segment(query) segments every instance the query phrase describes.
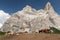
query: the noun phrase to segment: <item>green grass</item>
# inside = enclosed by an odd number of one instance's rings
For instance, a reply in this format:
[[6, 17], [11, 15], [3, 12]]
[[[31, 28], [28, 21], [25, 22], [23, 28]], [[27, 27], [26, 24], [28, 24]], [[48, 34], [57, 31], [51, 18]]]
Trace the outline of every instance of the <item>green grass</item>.
[[0, 38], [2, 38], [5, 34], [5, 32], [1, 32], [0, 30]]

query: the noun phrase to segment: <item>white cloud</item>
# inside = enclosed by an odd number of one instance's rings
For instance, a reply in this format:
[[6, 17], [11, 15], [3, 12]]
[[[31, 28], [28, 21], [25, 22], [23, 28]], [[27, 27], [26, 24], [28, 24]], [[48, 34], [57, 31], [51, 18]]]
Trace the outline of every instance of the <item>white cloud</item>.
[[0, 10], [0, 29], [3, 24], [10, 16], [7, 12], [6, 14], [3, 10]]
[[0, 23], [0, 28], [1, 28], [3, 24]]

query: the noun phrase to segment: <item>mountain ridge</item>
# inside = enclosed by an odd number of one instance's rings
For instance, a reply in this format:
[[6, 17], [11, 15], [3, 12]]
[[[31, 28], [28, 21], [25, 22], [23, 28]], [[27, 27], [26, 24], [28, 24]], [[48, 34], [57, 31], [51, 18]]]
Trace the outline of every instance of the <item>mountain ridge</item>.
[[54, 27], [59, 30], [60, 30], [59, 28], [60, 26], [60, 22], [59, 24], [60, 20], [60, 17], [59, 16], [54, 10], [50, 3], [51, 2], [48, 2], [45, 7], [45, 9], [38, 10], [38, 11], [35, 9], [27, 5], [27, 6], [23, 8], [23, 10], [17, 12], [10, 17], [4, 24], [1, 29], [1, 31], [5, 32], [10, 31], [14, 33], [24, 32], [27, 31], [29, 33], [33, 31], [33, 30], [38, 32], [39, 30], [46, 29], [50, 29], [50, 27]]

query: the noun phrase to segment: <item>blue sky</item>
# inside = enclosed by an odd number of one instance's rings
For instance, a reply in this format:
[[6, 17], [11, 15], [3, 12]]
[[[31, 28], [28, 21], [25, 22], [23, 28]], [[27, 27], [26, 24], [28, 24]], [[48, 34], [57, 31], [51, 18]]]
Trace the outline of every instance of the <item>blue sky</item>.
[[49, 2], [50, 2], [54, 8], [57, 13], [60, 14], [60, 0], [0, 0], [0, 10], [2, 10], [10, 14], [12, 14], [18, 11], [23, 9], [23, 7], [26, 7], [24, 6], [29, 5], [34, 8], [38, 10], [39, 9], [43, 9], [48, 1]]

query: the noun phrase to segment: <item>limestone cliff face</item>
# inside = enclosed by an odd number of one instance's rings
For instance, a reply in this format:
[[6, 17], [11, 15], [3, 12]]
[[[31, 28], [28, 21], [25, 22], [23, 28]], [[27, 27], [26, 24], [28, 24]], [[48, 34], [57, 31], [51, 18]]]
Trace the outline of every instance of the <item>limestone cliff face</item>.
[[36, 30], [34, 31], [39, 30], [46, 29], [50, 29], [50, 27], [54, 27], [59, 30], [60, 26], [60, 17], [54, 10], [50, 3], [48, 2], [45, 7], [45, 9], [37, 10], [27, 5], [27, 6], [23, 8], [23, 10], [17, 12], [10, 17], [4, 24], [1, 29], [1, 31], [5, 32], [10, 31], [14, 32], [15, 33], [28, 31], [26, 32], [32, 32], [32, 30]]

